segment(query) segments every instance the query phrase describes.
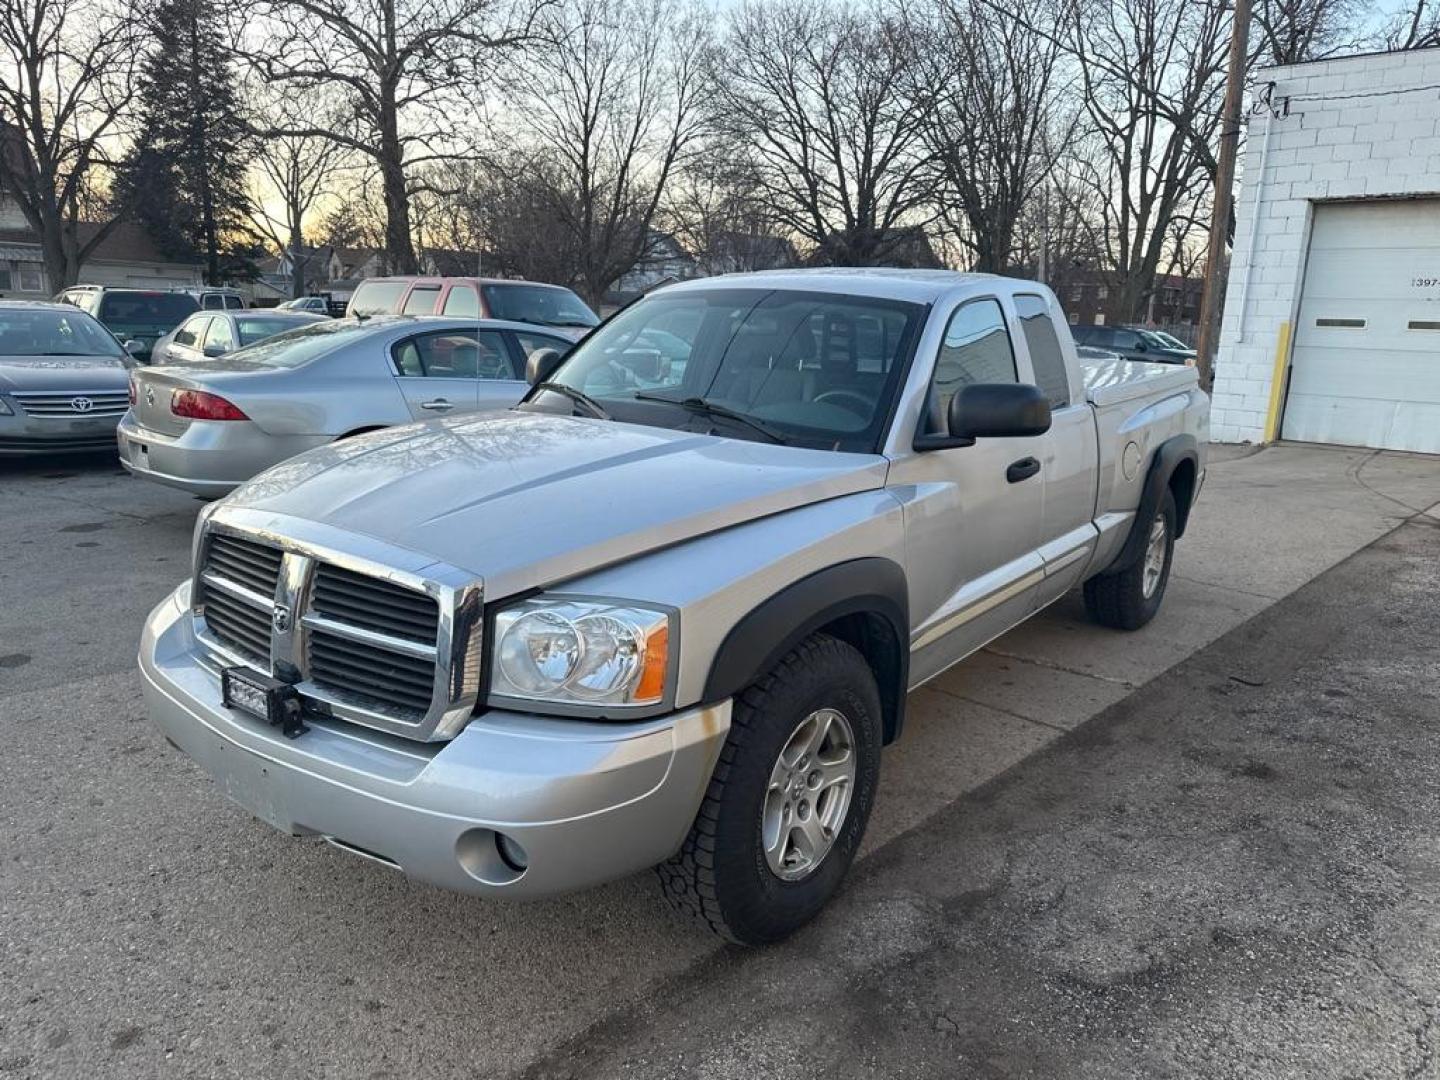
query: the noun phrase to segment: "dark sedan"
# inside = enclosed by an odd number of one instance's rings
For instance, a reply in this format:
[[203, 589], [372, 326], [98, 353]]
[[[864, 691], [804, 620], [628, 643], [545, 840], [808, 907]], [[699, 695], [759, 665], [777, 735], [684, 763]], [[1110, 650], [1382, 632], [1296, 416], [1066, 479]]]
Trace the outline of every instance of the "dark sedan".
[[1077, 344], [1103, 349], [1116, 354], [1123, 359], [1192, 366], [1195, 362], [1195, 351], [1183, 348], [1174, 348], [1151, 331], [1138, 327], [1094, 325], [1072, 325], [1070, 329]]
[[130, 359], [115, 337], [88, 314], [71, 305], [20, 301], [0, 301], [0, 455], [106, 450], [114, 447], [116, 426], [127, 408]]

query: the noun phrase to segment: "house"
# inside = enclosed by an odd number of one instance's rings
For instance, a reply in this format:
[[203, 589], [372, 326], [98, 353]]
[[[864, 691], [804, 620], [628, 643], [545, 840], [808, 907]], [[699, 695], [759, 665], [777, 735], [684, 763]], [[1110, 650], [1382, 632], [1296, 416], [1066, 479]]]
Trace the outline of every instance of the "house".
[[[480, 251], [431, 247], [425, 247], [419, 254], [422, 273], [428, 276], [455, 277], [472, 276], [487, 276], [487, 267], [497, 265], [497, 259]], [[495, 276], [492, 271], [488, 276]]]
[[800, 260], [794, 244], [785, 237], [765, 233], [738, 231], [723, 231], [715, 234], [710, 243], [710, 250], [701, 256], [706, 273], [717, 274], [770, 270], [796, 266]]
[[672, 233], [650, 229], [645, 252], [636, 266], [616, 281], [606, 299], [619, 303], [664, 285], [701, 275], [695, 259]]
[[[197, 287], [203, 284], [202, 265], [160, 254], [141, 226], [123, 221], [112, 228], [85, 262], [80, 273], [80, 282], [87, 284], [145, 288]], [[47, 281], [42, 250], [38, 238], [13, 202], [0, 199], [0, 299], [49, 299], [63, 284]], [[81, 244], [87, 243], [102, 228], [101, 224], [82, 222], [78, 228]]]
[[1212, 436], [1222, 442], [1268, 442], [1277, 438], [1440, 454], [1440, 115], [1433, 88], [1440, 83], [1440, 48], [1338, 58], [1259, 70], [1254, 77], [1256, 105], [1249, 122], [1213, 391]]
[[[1145, 316], [1139, 321], [1147, 326], [1178, 328], [1192, 326], [1198, 322], [1201, 298], [1203, 293], [1203, 279], [1168, 275], [1157, 275], [1146, 301]], [[1099, 325], [1107, 322], [1107, 310], [1110, 298], [1111, 277], [1106, 271], [1075, 269], [1065, 274], [1063, 283], [1056, 282], [1055, 290], [1070, 323], [1080, 325]]]

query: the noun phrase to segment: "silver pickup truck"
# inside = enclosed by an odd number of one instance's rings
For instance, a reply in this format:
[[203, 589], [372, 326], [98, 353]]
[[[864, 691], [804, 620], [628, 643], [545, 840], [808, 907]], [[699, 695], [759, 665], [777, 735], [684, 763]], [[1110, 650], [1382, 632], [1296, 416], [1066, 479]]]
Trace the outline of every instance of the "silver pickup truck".
[[561, 360], [553, 353], [531, 357], [531, 392], [516, 410], [387, 430], [314, 451], [269, 470], [201, 513], [194, 539], [194, 575], [149, 615], [139, 657], [152, 718], [232, 798], [266, 821], [439, 885], [492, 896], [528, 897], [583, 887], [655, 865], [671, 902], [732, 941], [778, 940], [813, 916], [837, 888], [860, 844], [879, 779], [882, 746], [902, 736], [907, 693], [1077, 586], [1098, 624], [1136, 630], [1155, 614], [1203, 476], [1209, 405], [1191, 368], [1113, 361], [1081, 367], [1053, 294], [1032, 282], [945, 272], [811, 270], [715, 278], [668, 287], [621, 311]]

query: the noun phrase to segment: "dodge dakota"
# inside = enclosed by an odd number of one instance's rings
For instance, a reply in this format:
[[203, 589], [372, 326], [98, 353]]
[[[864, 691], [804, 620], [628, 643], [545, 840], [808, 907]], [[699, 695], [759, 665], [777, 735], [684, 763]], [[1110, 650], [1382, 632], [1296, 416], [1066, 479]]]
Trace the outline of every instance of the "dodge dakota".
[[716, 277], [665, 287], [618, 313], [566, 355], [532, 354], [527, 397], [513, 410], [384, 430], [309, 452], [266, 471], [199, 514], [191, 577], [147, 617], [139, 657], [149, 712], [164, 734], [246, 809], [289, 834], [314, 837], [425, 882], [490, 896], [527, 897], [576, 889], [654, 866], [668, 900], [726, 939], [755, 945], [783, 938], [816, 914], [839, 886], [859, 846], [879, 783], [882, 747], [903, 736], [908, 693], [1076, 587], [1098, 625], [1134, 631], [1155, 616], [1204, 474], [1209, 404], [1190, 367], [1113, 360], [1081, 365], [1055, 296], [1034, 282], [939, 271], [809, 270]]

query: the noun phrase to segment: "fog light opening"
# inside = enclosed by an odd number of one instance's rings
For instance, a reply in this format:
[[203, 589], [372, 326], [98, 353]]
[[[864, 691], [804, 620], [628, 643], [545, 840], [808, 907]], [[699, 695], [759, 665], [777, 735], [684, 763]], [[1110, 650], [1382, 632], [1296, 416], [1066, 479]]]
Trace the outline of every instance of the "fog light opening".
[[510, 869], [518, 873], [523, 873], [528, 867], [528, 854], [520, 843], [506, 834], [496, 832], [495, 837], [497, 851], [502, 862]]

